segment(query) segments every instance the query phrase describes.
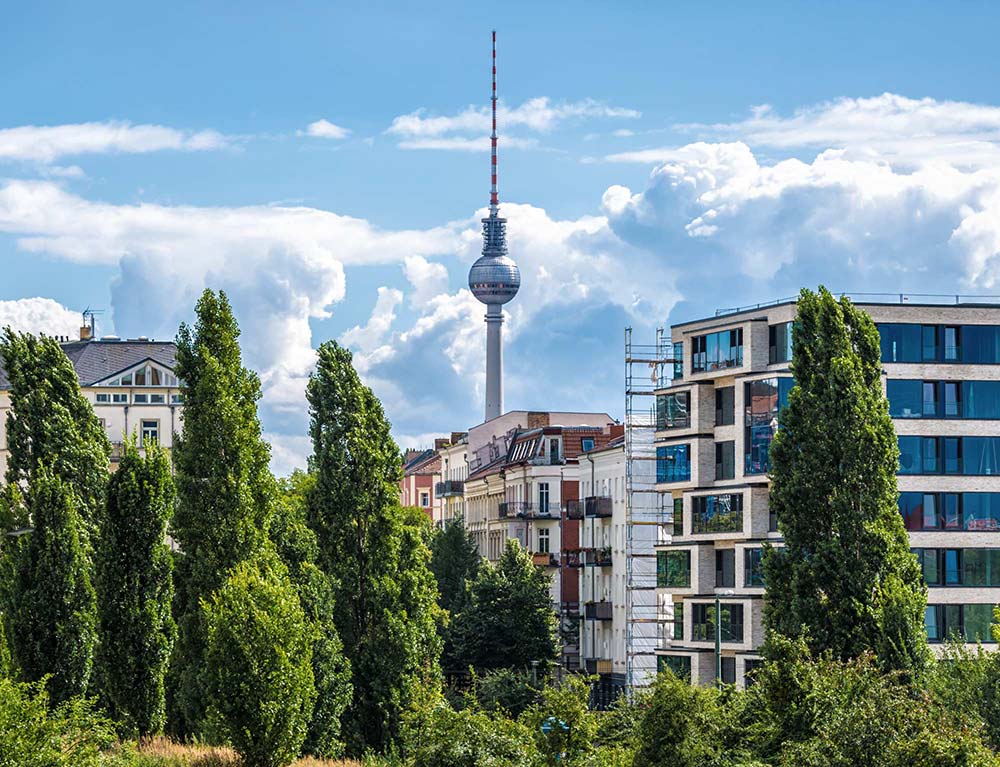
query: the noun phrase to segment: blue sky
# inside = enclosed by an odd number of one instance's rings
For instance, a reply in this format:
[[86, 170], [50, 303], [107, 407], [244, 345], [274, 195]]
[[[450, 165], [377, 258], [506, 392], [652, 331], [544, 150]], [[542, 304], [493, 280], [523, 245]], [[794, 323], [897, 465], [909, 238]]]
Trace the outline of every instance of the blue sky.
[[315, 345], [331, 337], [351, 344], [364, 375], [383, 398], [402, 445], [473, 425], [482, 409], [482, 312], [462, 289], [477, 248], [477, 219], [488, 198], [488, 146], [482, 126], [489, 93], [489, 30], [497, 27], [501, 113], [501, 194], [525, 284], [507, 323], [508, 407], [593, 408], [621, 415], [620, 348], [623, 324], [643, 332], [725, 306], [777, 297], [824, 280], [834, 289], [990, 293], [1000, 272], [1000, 82], [994, 37], [1000, 10], [986, 3], [840, 3], [834, 8], [796, 3], [344, 4], [325, 3], [149, 4], [22, 3], [7, 9], [0, 37], [0, 263], [0, 320], [31, 330], [70, 332], [72, 314], [89, 305], [105, 308], [103, 332], [170, 337], [205, 284], [230, 291], [240, 314], [247, 357], [264, 378], [263, 418], [280, 472], [300, 462], [307, 451], [302, 387]]

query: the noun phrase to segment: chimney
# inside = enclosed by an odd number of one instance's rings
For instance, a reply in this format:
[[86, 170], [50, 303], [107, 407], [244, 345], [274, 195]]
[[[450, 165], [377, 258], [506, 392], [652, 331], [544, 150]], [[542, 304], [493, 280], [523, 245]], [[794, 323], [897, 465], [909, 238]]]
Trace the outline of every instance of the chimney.
[[91, 340], [92, 335], [92, 331], [90, 325], [81, 325], [79, 331], [79, 341], [86, 341]]
[[449, 442], [447, 438], [436, 438], [434, 441], [434, 449], [439, 450], [448, 446]]
[[534, 429], [544, 427], [550, 425], [550, 420], [549, 413], [545, 412], [527, 412], [527, 429]]

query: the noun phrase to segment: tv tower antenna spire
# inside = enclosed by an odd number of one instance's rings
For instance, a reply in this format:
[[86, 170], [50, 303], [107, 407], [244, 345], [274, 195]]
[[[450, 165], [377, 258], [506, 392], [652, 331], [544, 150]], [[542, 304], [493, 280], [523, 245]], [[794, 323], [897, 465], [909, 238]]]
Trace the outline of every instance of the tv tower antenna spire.
[[481, 256], [470, 269], [469, 286], [474, 296], [486, 306], [487, 352], [485, 403], [485, 420], [489, 421], [503, 414], [502, 351], [502, 306], [514, 298], [520, 287], [520, 274], [516, 263], [507, 255], [506, 232], [506, 219], [499, 217], [499, 202], [497, 178], [498, 152], [496, 66], [496, 32], [492, 31], [492, 85], [491, 102], [492, 120], [491, 143], [491, 191], [488, 217], [483, 219], [483, 247]]

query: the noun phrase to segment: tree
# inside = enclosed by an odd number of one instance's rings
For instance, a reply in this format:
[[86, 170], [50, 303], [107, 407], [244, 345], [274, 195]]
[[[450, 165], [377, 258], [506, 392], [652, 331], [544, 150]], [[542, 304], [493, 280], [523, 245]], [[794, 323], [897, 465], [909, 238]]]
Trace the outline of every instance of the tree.
[[203, 602], [207, 628], [206, 671], [210, 718], [221, 730], [248, 767], [283, 767], [298, 756], [306, 735], [316, 696], [312, 667], [312, 646], [315, 639], [314, 627], [303, 611], [294, 588], [282, 564], [272, 557], [262, 557], [256, 561], [240, 563], [210, 601]]
[[89, 573], [90, 565], [81, 540], [81, 522], [75, 495], [67, 484], [43, 464], [34, 472], [29, 493], [29, 511], [34, 530], [25, 534], [26, 542], [16, 549], [17, 562], [10, 602], [11, 641], [15, 663], [25, 681], [34, 682], [48, 677], [46, 686], [52, 701], [59, 703], [87, 691], [91, 676], [96, 638], [96, 599]]
[[[109, 442], [91, 404], [80, 392], [78, 377], [72, 364], [54, 338], [15, 333], [7, 327], [0, 341], [0, 359], [8, 379], [11, 408], [7, 418], [7, 436], [8, 459], [5, 479], [8, 487], [30, 488], [41, 467], [61, 479], [74, 494], [76, 508], [84, 525], [83, 542], [87, 547], [103, 508], [104, 494], [108, 476]], [[25, 507], [8, 509], [15, 523], [26, 524]]]
[[510, 668], [525, 668], [533, 659], [544, 663], [556, 659], [559, 651], [556, 632], [556, 617], [552, 608], [549, 576], [533, 564], [530, 554], [515, 540], [509, 539], [502, 555], [496, 564], [484, 562], [470, 588], [468, 602], [455, 617], [452, 626], [456, 656], [460, 662], [475, 669]]
[[97, 659], [102, 692], [109, 714], [129, 732], [143, 736], [161, 732], [165, 723], [165, 675], [177, 629], [170, 610], [173, 592], [171, 555], [165, 541], [165, 529], [173, 509], [174, 491], [169, 459], [164, 449], [148, 445], [141, 457], [133, 440], [127, 443], [120, 463], [109, 484], [106, 510], [96, 553], [96, 584], [100, 642]]
[[182, 433], [175, 440], [173, 455], [178, 502], [171, 528], [181, 550], [176, 569], [177, 595], [175, 602], [179, 633], [171, 669], [173, 699], [171, 707], [172, 727], [177, 734], [194, 734], [201, 726], [204, 713], [203, 675], [205, 630], [200, 601], [209, 597], [222, 583], [234, 566], [253, 557], [269, 545], [267, 534], [276, 486], [268, 467], [269, 448], [262, 438], [256, 409], [260, 393], [259, 377], [242, 365], [239, 339], [239, 330], [226, 295], [206, 290], [196, 305], [196, 326], [181, 325], [177, 338], [176, 373], [181, 382], [185, 405]]
[[480, 563], [480, 557], [473, 536], [467, 531], [461, 518], [457, 517], [448, 521], [442, 530], [434, 536], [431, 546], [432, 556], [430, 566], [437, 582], [439, 594], [438, 604], [450, 613], [455, 614], [465, 602], [468, 584], [475, 579]]
[[401, 714], [420, 685], [433, 683], [438, 677], [437, 660], [441, 647], [436, 628], [438, 613], [434, 580], [428, 568], [429, 552], [415, 527], [405, 524], [399, 501], [400, 456], [378, 398], [360, 382], [349, 351], [330, 341], [319, 348], [317, 366], [308, 384], [313, 452], [310, 464], [317, 478], [308, 498], [308, 520], [318, 539], [321, 565], [333, 584], [337, 629], [352, 667], [353, 697], [343, 720], [350, 751], [384, 750], [396, 740]]
[[919, 672], [928, 660], [924, 623], [926, 591], [916, 558], [912, 555], [897, 503], [898, 446], [882, 385], [878, 331], [870, 318], [845, 298], [838, 301], [822, 287], [818, 293], [802, 290], [793, 335], [793, 372], [796, 380], [771, 448], [770, 508], [776, 515], [786, 546], [768, 550], [763, 563], [766, 583], [765, 620], [768, 629], [789, 637], [803, 635], [815, 654], [829, 650], [836, 659], [847, 660], [873, 650], [883, 668]]

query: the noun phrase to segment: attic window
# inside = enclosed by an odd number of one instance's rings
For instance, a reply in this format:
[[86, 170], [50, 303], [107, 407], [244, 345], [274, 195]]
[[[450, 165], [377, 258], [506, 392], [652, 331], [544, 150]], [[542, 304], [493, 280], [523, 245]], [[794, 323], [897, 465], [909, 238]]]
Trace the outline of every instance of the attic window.
[[582, 438], [581, 443], [582, 451], [586, 452], [590, 451], [594, 449], [595, 443], [593, 438]]

